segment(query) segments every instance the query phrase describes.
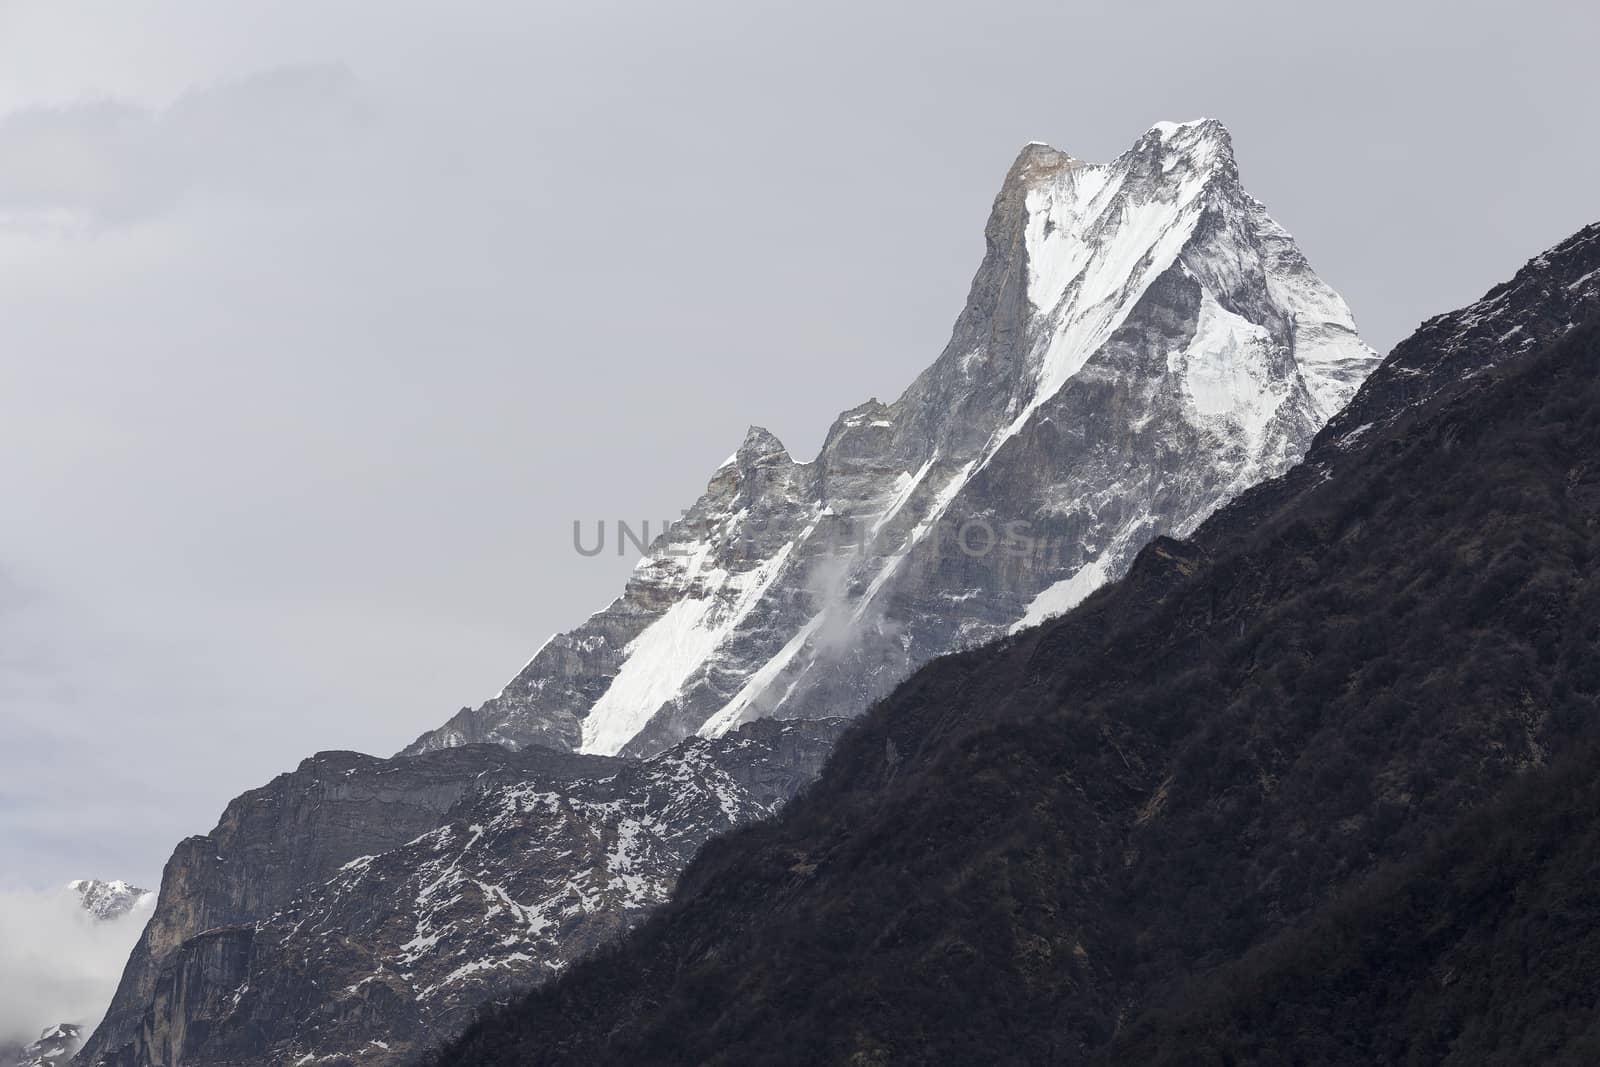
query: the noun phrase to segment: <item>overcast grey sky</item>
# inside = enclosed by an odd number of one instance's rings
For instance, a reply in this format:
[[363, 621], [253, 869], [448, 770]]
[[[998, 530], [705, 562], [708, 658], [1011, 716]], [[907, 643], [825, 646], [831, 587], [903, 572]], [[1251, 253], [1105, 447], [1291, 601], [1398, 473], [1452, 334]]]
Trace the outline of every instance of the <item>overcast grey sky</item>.
[[987, 207], [1020, 144], [1044, 139], [1084, 159], [1109, 160], [1156, 120], [1216, 116], [1231, 127], [1243, 177], [1351, 305], [1371, 344], [1384, 350], [1426, 316], [1472, 299], [1532, 254], [1600, 215], [1593, 46], [1600, 27], [1575, 4], [1209, 3], [613, 3], [210, 0], [0, 1], [0, 617], [0, 888], [96, 875], [153, 882], [176, 839], [211, 828], [225, 800], [322, 748], [391, 752], [456, 709], [492, 695], [550, 632], [572, 625], [616, 594], [632, 560], [578, 558], [570, 547], [572, 519], [661, 518], [690, 503], [751, 422], [767, 426], [808, 459], [835, 413], [872, 395], [890, 400], [942, 347], [980, 255]]

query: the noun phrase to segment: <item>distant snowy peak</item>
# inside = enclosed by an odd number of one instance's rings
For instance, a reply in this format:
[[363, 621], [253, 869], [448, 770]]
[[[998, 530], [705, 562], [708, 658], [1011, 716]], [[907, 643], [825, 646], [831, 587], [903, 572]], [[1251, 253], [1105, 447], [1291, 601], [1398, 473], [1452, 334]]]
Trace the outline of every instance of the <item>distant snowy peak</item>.
[[1342, 299], [1313, 272], [1289, 235], [1240, 184], [1229, 132], [1217, 121], [1159, 123], [1110, 163], [1088, 163], [1041, 142], [1024, 146], [1007, 173], [985, 229], [986, 252], [944, 353], [893, 403], [868, 402], [837, 417], [816, 459], [797, 463], [774, 436], [754, 427], [680, 523], [653, 543], [617, 601], [576, 629], [551, 639], [497, 698], [417, 740], [408, 753], [480, 741], [648, 756], [691, 734], [713, 737], [754, 718], [856, 714], [922, 662], [1058, 614], [1125, 570], [1141, 546], [1158, 533], [1185, 534], [1243, 489], [1286, 470], [1376, 364]]
[[66, 887], [76, 894], [84, 911], [101, 921], [112, 921], [123, 917], [142, 905], [152, 902], [155, 894], [124, 881], [91, 880], [74, 880]]
[[0, 1049], [0, 1067], [67, 1067], [82, 1044], [82, 1029], [74, 1024], [60, 1024], [46, 1029], [37, 1040], [22, 1048]]

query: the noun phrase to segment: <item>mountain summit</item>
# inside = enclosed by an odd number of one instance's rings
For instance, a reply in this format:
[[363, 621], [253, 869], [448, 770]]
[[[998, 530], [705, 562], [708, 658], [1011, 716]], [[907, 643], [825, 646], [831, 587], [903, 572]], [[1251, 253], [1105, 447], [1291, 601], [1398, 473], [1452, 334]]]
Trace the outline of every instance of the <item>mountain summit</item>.
[[154, 895], [151, 891], [139, 888], [123, 880], [107, 881], [91, 879], [69, 881], [67, 888], [77, 896], [84, 911], [101, 921], [111, 921], [121, 918], [148, 901]]
[[944, 353], [892, 405], [871, 401], [839, 416], [815, 460], [796, 463], [774, 436], [755, 427], [679, 523], [653, 543], [618, 599], [579, 627], [551, 638], [497, 697], [416, 740], [408, 754], [478, 742], [648, 756], [692, 734], [715, 737], [752, 718], [855, 714], [924, 661], [1064, 611], [1105, 581], [1124, 573], [1138, 549], [1158, 533], [1185, 535], [1240, 490], [1289, 468], [1376, 364], [1341, 298], [1314, 274], [1291, 238], [1240, 185], [1228, 131], [1215, 120], [1157, 124], [1110, 164], [1087, 163], [1042, 143], [1024, 147], [1006, 176], [986, 227], [986, 253]]

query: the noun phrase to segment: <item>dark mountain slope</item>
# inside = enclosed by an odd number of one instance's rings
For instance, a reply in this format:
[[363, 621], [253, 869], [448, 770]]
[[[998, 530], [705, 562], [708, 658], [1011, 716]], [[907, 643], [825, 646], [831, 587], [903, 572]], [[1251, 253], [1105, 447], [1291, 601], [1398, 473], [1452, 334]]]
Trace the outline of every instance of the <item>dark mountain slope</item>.
[[[1160, 539], [1142, 552], [1130, 575], [1055, 624], [927, 666], [848, 733], [818, 783], [776, 820], [712, 842], [683, 877], [676, 901], [627, 941], [473, 1029], [442, 1064], [1080, 1062], [1437, 1062], [1454, 1041], [1460, 1062], [1482, 1062], [1487, 1048], [1564, 1047], [1592, 1024], [1594, 1001], [1574, 995], [1532, 1012], [1544, 976], [1512, 960], [1480, 982], [1470, 1015], [1415, 990], [1413, 1006], [1389, 1021], [1374, 1006], [1426, 958], [1403, 947], [1431, 935], [1425, 909], [1456, 921], [1463, 941], [1437, 950], [1440, 963], [1496, 951], [1536, 955], [1554, 928], [1533, 902], [1495, 912], [1480, 905], [1510, 883], [1535, 894], [1559, 883], [1583, 855], [1461, 865], [1461, 842], [1488, 838], [1475, 820], [1520, 788], [1561, 794], [1550, 755], [1590, 751], [1600, 681], [1600, 393], [1595, 327], [1585, 325], [1544, 350], [1517, 352], [1513, 327], [1551, 339], [1544, 297], [1561, 290], [1574, 319], [1594, 309], [1594, 228], [1572, 256], [1533, 262], [1514, 291], [1424, 326], [1436, 339], [1404, 345], [1378, 373], [1412, 377], [1413, 402], [1325, 442], [1287, 482], [1251, 494], [1184, 542]], [[1300, 999], [1255, 1025], [1237, 1022], [1280, 974], [1291, 977], [1344, 968], [1338, 999], [1302, 981]], [[1394, 946], [1393, 968], [1326, 939], [1343, 922], [1358, 945]], [[1475, 376], [1422, 404], [1444, 385], [1449, 345]], [[1600, 919], [1581, 894], [1566, 894], [1574, 923]], [[1593, 832], [1588, 809], [1572, 794], [1574, 833]], [[1217, 1034], [1210, 1059], [1201, 1058], [1194, 1034]], [[1490, 301], [1499, 333], [1478, 331]], [[1567, 849], [1558, 820], [1545, 836]]]
[[1118, 1062], [1156, 1065], [1317, 1063], [1322, 1065], [1387, 1063], [1591, 1065], [1600, 1062], [1600, 1014], [1593, 1005], [1600, 982], [1600, 789], [1596, 749], [1586, 744], [1507, 790], [1507, 795], [1468, 817], [1418, 857], [1389, 866], [1315, 919], [1254, 949], [1241, 961], [1206, 975], [1163, 999], [1114, 1046]]

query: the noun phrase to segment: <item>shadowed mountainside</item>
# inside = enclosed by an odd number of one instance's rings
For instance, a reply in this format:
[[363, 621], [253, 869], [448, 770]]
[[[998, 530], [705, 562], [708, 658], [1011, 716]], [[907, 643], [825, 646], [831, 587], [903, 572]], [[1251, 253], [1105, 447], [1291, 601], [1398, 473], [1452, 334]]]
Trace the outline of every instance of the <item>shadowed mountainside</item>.
[[818, 782], [778, 819], [713, 841], [684, 875], [675, 901], [628, 939], [477, 1026], [437, 1061], [453, 1067], [543, 1063], [1593, 1063], [1593, 857], [1596, 714], [1600, 691], [1600, 348], [1594, 323], [1600, 228], [1589, 227], [1468, 308], [1431, 321], [1396, 350], [1290, 476], [1247, 494], [1185, 541], [1157, 539], [1127, 576], [1058, 622], [927, 666], [847, 732]]

